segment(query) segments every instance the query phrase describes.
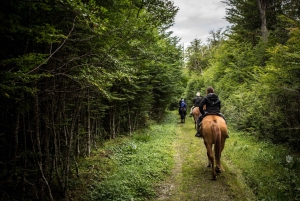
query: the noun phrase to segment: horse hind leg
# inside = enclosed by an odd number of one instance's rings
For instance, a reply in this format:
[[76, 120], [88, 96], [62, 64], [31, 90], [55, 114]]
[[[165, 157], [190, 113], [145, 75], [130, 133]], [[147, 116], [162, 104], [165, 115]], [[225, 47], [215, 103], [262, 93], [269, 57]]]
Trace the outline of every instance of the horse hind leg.
[[207, 167], [211, 167], [212, 168], [212, 172], [213, 180], [217, 180], [217, 177], [216, 172], [214, 166], [214, 158], [213, 154], [212, 147], [206, 144], [207, 152], [208, 159], [209, 163]]
[[221, 158], [222, 146], [221, 131], [219, 127], [215, 124], [214, 123], [213, 128], [215, 133], [214, 133], [216, 141], [214, 147], [216, 163], [215, 171], [218, 173], [221, 173], [223, 169], [221, 165]]
[[214, 158], [211, 152], [210, 158], [212, 171], [213, 180], [217, 180], [217, 177], [216, 172], [214, 166], [214, 162], [215, 164], [214, 159]]
[[208, 155], [209, 160], [208, 158], [208, 163], [207, 167], [211, 167], [212, 166], [211, 161]]

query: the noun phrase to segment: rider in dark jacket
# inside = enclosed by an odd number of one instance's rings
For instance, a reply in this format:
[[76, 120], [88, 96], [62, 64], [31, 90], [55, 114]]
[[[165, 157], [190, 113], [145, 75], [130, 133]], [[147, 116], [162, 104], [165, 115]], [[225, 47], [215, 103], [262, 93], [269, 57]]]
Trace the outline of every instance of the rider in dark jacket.
[[201, 95], [200, 97], [200, 92], [198, 92], [197, 91], [196, 96], [193, 100], [193, 106], [191, 108], [190, 113], [190, 117], [192, 117], [192, 113], [194, 108], [197, 107], [199, 107], [200, 103], [202, 99]]
[[[200, 103], [199, 108], [202, 115], [197, 119], [197, 130], [196, 137], [202, 137], [200, 131], [200, 126], [198, 126], [201, 122], [204, 117], [209, 114], [213, 114], [218, 115], [224, 118], [225, 122], [227, 121], [222, 113], [220, 113], [221, 106], [221, 102], [218, 97], [218, 95], [214, 93], [214, 89], [212, 87], [208, 87], [207, 90], [207, 96], [204, 97]], [[203, 106], [206, 105], [206, 109], [204, 112]]]
[[[201, 114], [210, 113], [220, 113], [221, 105], [221, 103], [218, 97], [219, 96], [214, 93], [209, 93], [206, 97], [205, 96], [201, 102], [200, 101], [199, 107]], [[206, 109], [204, 113], [203, 106], [206, 105]]]

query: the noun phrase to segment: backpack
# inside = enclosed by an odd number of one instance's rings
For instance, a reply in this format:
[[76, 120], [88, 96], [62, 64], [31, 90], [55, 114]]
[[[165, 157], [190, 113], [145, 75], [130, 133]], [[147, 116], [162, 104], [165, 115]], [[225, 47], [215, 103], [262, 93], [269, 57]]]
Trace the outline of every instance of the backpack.
[[186, 103], [185, 102], [181, 102], [180, 108], [181, 107], [183, 107], [181, 108], [186, 107]]

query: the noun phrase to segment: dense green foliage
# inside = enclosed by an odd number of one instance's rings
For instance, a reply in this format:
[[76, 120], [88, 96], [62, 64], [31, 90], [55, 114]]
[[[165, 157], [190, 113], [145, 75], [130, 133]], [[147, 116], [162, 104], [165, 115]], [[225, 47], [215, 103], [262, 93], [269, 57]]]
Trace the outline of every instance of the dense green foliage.
[[[187, 88], [185, 93], [190, 101], [198, 90], [204, 95], [205, 89], [209, 86], [213, 86], [216, 92], [220, 97], [222, 101], [222, 111], [229, 121], [233, 122], [237, 129], [249, 131], [250, 134], [262, 139], [270, 140], [274, 143], [279, 143], [286, 144], [293, 147], [295, 151], [300, 149], [300, 128], [300, 72], [299, 47], [300, 37], [299, 8], [296, 1], [266, 1], [260, 0], [265, 6], [267, 20], [268, 36], [265, 40], [260, 40], [262, 33], [256, 19], [260, 19], [255, 14], [259, 15], [257, 2], [249, 1], [230, 0], [226, 1], [229, 6], [226, 17], [232, 24], [231, 30], [225, 33], [218, 32], [225, 37], [219, 37], [218, 42], [213, 44], [209, 40], [207, 44], [203, 44], [196, 48], [195, 41], [191, 43], [190, 48], [194, 49], [193, 54], [188, 56], [187, 60], [192, 61], [197, 57], [204, 61], [196, 68], [188, 65], [191, 78], [188, 83]], [[205, 50], [211, 53], [202, 54], [197, 51], [199, 49]], [[255, 34], [252, 38], [247, 36]], [[250, 4], [252, 8], [250, 12], [249, 7]]]
[[171, 37], [167, 30], [172, 24], [177, 10], [172, 1], [160, 0], [108, 0], [104, 1], [94, 0], [43, 0], [39, 1], [0, 1], [0, 44], [0, 74], [1, 78], [0, 87], [0, 125], [1, 179], [0, 190], [2, 199], [37, 200], [50, 200], [65, 197], [72, 182], [71, 178], [78, 171], [77, 161], [80, 156], [89, 156], [92, 150], [103, 140], [116, 138], [121, 134], [130, 134], [137, 129], [144, 127], [149, 119], [163, 116], [164, 109], [169, 106], [170, 100], [179, 98], [179, 84], [185, 80], [181, 77], [182, 51], [176, 37]]

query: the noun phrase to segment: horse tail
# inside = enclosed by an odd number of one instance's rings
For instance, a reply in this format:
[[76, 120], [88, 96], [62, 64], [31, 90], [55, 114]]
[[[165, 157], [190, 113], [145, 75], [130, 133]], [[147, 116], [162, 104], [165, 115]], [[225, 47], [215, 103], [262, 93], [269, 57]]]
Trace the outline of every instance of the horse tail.
[[217, 121], [215, 119], [213, 122], [212, 120], [211, 126], [213, 138], [214, 143], [215, 157], [216, 161], [220, 161], [221, 155], [221, 130], [219, 125]]

